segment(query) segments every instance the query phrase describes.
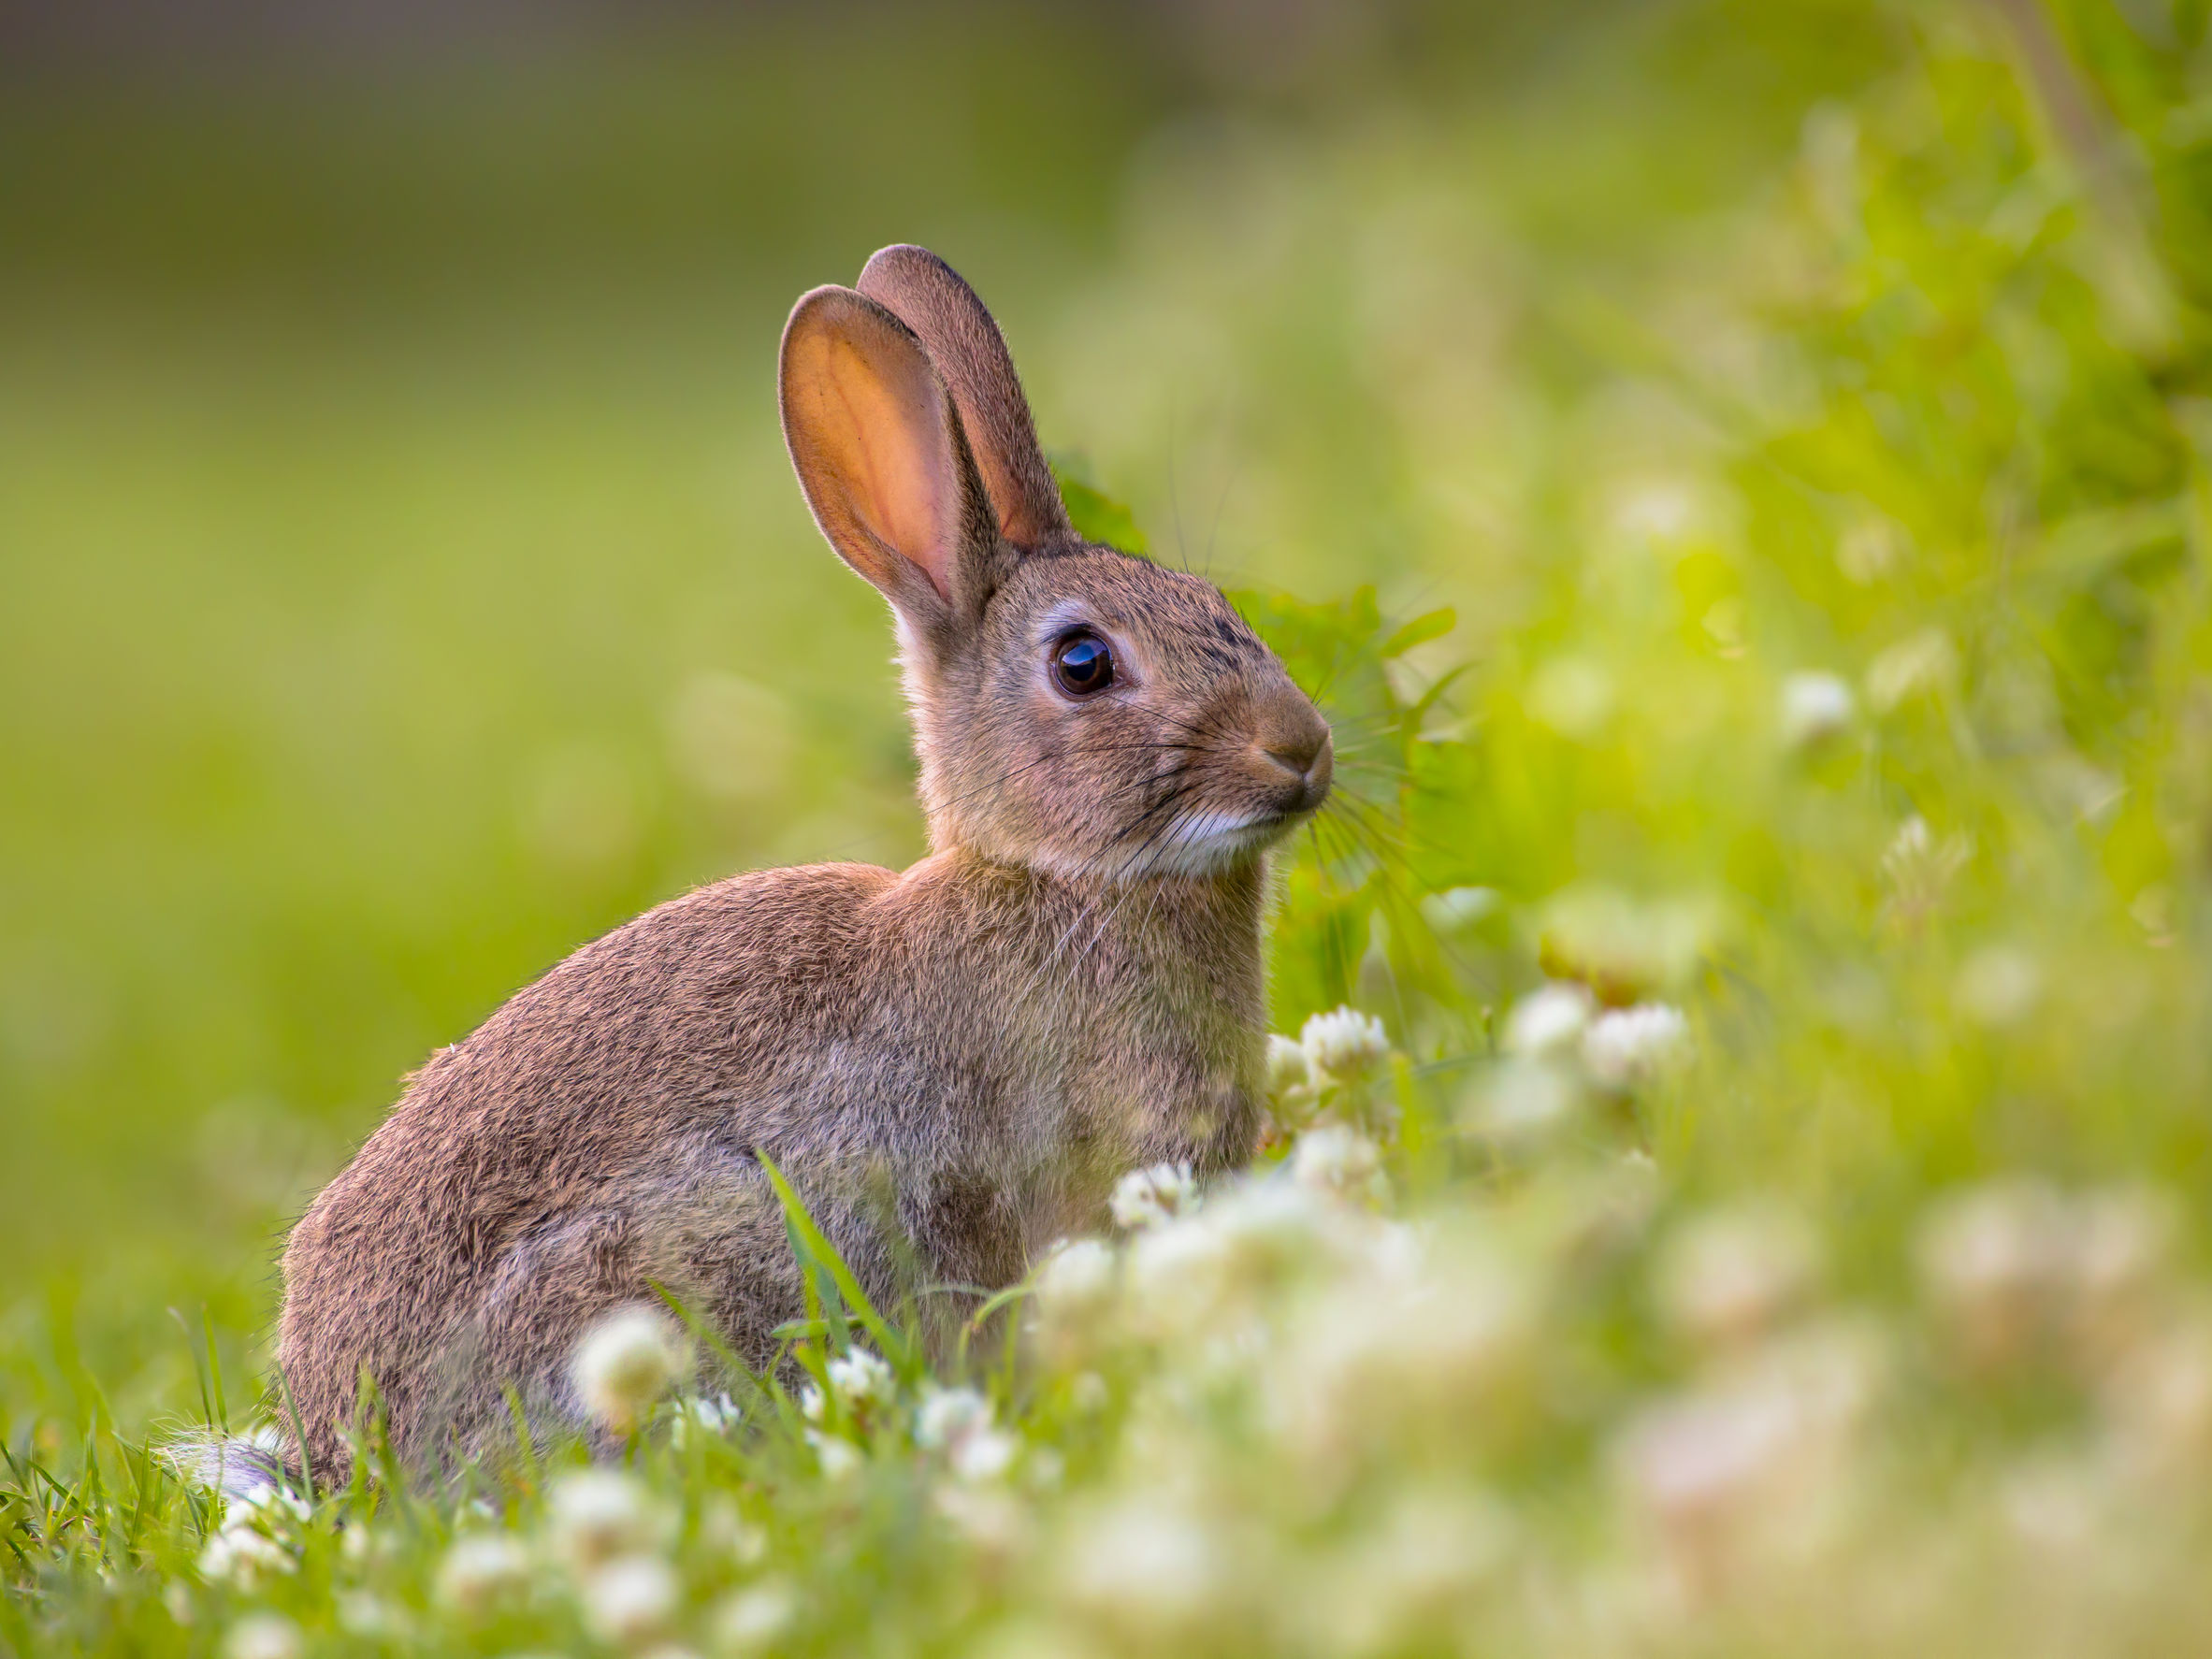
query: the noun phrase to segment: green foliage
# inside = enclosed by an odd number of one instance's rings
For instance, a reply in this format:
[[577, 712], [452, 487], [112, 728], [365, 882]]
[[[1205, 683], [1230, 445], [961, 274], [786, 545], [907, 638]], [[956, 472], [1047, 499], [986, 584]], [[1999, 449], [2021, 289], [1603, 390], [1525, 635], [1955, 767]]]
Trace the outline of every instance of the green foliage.
[[[323, 405], [274, 366], [170, 365], [136, 390], [144, 431], [65, 407], [7, 419], [47, 480], [0, 501], [0, 534], [55, 550], [27, 591], [58, 614], [104, 582], [105, 622], [146, 666], [102, 658], [100, 685], [66, 669], [70, 639], [25, 639], [9, 684], [41, 802], [3, 823], [13, 869], [42, 873], [74, 909], [10, 888], [5, 1121], [19, 1176], [21, 1297], [0, 1325], [0, 1645], [13, 1652], [2180, 1652], [2205, 1640], [2212, 1328], [2198, 1217], [2212, 1195], [2212, 210], [2198, 10], [2027, 6], [1650, 7], [1572, 36], [1525, 88], [1411, 89], [1183, 124], [1145, 154], [1065, 315], [1022, 359], [1048, 430], [1079, 434], [1101, 470], [1056, 459], [1084, 534], [1213, 573], [1331, 715], [1338, 787], [1279, 864], [1270, 1126], [1252, 1182], [1190, 1213], [1170, 1175], [1111, 1242], [1055, 1256], [930, 1358], [912, 1309], [875, 1309], [784, 1190], [808, 1302], [790, 1366], [748, 1378], [693, 1331], [707, 1369], [623, 1461], [634, 1535], [613, 1553], [673, 1574], [673, 1606], [619, 1629], [562, 1508], [578, 1446], [524, 1446], [446, 1490], [362, 1472], [348, 1491], [241, 1516], [165, 1467], [179, 1423], [282, 1421], [254, 1334], [269, 1291], [242, 1243], [327, 1170], [390, 1080], [516, 981], [651, 898], [738, 862], [913, 851], [879, 616], [811, 542], [778, 462], [744, 485], [758, 536], [743, 579], [723, 570], [731, 469], [773, 434], [700, 382], [697, 331], [508, 424], [467, 425], [358, 341], [329, 357], [354, 389]], [[341, 478], [365, 525], [332, 536], [330, 570], [267, 551]], [[219, 550], [188, 581], [126, 551], [163, 532], [146, 501]], [[634, 520], [642, 468], [672, 452], [719, 483]], [[431, 458], [508, 433], [488, 484]], [[144, 497], [93, 487], [137, 445]]]

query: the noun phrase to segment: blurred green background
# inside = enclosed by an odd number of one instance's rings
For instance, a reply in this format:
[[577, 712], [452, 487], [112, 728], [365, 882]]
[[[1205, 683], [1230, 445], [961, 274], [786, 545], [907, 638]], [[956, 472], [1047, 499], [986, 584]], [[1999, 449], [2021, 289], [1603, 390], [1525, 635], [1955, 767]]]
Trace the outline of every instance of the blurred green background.
[[[2212, 1279], [2212, 8], [2202, 0], [1078, 0], [1027, 6], [321, 0], [0, 0], [0, 1438], [5, 1643], [204, 1652], [252, 1595], [207, 1565], [205, 1504], [159, 1477], [153, 1450], [182, 1418], [220, 1419], [263, 1378], [282, 1230], [425, 1059], [580, 943], [692, 884], [767, 862], [914, 857], [921, 838], [883, 609], [814, 534], [775, 432], [772, 360], [790, 301], [897, 239], [927, 242], [969, 276], [1004, 322], [1056, 461], [1130, 510], [1154, 555], [1222, 581], [1337, 723], [1340, 790], [1285, 860], [1271, 953], [1277, 1031], [1345, 1002], [1381, 1021], [1391, 1056], [1342, 1098], [1279, 1092], [1275, 1160], [1305, 1113], [1347, 1115], [1380, 1141], [1390, 1214], [1499, 1245], [1546, 1300], [1524, 1419], [1439, 1393], [1388, 1423], [1370, 1497], [1455, 1480], [1508, 1499], [1540, 1571], [1497, 1576], [1467, 1652], [2170, 1652], [2211, 1625]], [[1321, 1651], [1308, 1593], [1365, 1617], [1449, 1548], [1313, 1508], [1296, 1468], [1208, 1418], [1219, 1345], [1190, 1343], [1092, 1392], [1130, 1408], [1123, 1461], [1043, 1366], [992, 1383], [1037, 1476], [1006, 1525], [1066, 1541], [1094, 1498], [1171, 1496], [1145, 1448], [1165, 1409], [1225, 1522], [1284, 1532], [1247, 1650]], [[806, 1441], [747, 1429], [724, 1465], [658, 1464], [661, 1487], [743, 1491], [807, 1600], [802, 1646], [964, 1653], [1052, 1583], [999, 1555], [917, 1556], [911, 1505], [859, 1527]], [[326, 1511], [270, 1604], [361, 1640]], [[1613, 1578], [1683, 1552], [1740, 1580], [1683, 1582], [1663, 1640]], [[1544, 979], [1578, 979], [1614, 1007], [1576, 1037], [1529, 1035], [1545, 1004]], [[1762, 1551], [1829, 1492], [1849, 1523], [1776, 1580]], [[1824, 1328], [1858, 1338], [1879, 1384], [1840, 1407], [1833, 1350], [1790, 1347]], [[420, 1607], [460, 1508], [424, 1530], [390, 1589]], [[451, 1652], [566, 1645], [554, 1623], [444, 1632]], [[1337, 1580], [1309, 1522], [1375, 1544]], [[1303, 1363], [1325, 1372], [1361, 1320], [1337, 1312]], [[1744, 1320], [1700, 1336], [1682, 1286]], [[687, 1568], [697, 1604], [732, 1580], [726, 1559]], [[1416, 1383], [1426, 1350], [1367, 1320]], [[923, 1469], [892, 1425], [875, 1473]], [[1305, 1316], [1283, 1286], [1250, 1317]], [[1796, 1380], [1733, 1393], [1771, 1360]]]
[[[880, 605], [814, 534], [774, 427], [773, 353], [791, 299], [898, 239], [935, 247], [997, 310], [1059, 458], [1132, 509], [1155, 552], [1239, 589], [1329, 602], [1374, 586], [1371, 638], [1448, 605], [1457, 629], [1369, 670], [1368, 703], [1338, 695], [1348, 780], [1387, 821], [1398, 906], [1294, 877], [1277, 967], [1279, 1027], [1346, 997], [1383, 1014], [1452, 1111], [1457, 1073], [1562, 932], [1601, 971], [1698, 1003], [1711, 1070], [1632, 1129], [1688, 1193], [1775, 1184], [1877, 1239], [1850, 1271], [1897, 1276], [1899, 1219], [1931, 1186], [2017, 1165], [2205, 1184], [2207, 980], [2193, 920], [2211, 811], [2203, 588], [2208, 94], [2201, 7], [2093, 0], [2060, 7], [1595, 0], [1541, 7], [1412, 0], [950, 6], [178, 7], [0, 11], [0, 1354], [29, 1401], [104, 1378], [125, 1421], [176, 1398], [190, 1363], [158, 1308], [208, 1306], [240, 1367], [273, 1307], [281, 1229], [389, 1106], [408, 1071], [578, 944], [688, 886], [747, 865], [918, 853], [911, 758]], [[1460, 885], [1500, 895], [1493, 919], [1441, 955], [1408, 927], [1410, 896]], [[1792, 737], [1791, 674], [1837, 675], [1843, 718]], [[1456, 666], [1469, 671], [1410, 727], [1398, 715]]]
[[1851, 7], [1345, 6], [844, 6], [398, 18], [134, 13], [14, 20], [0, 115], [0, 1126], [7, 1167], [0, 1294], [141, 1256], [264, 1296], [272, 1228], [379, 1118], [407, 1071], [581, 941], [684, 887], [745, 865], [845, 857], [904, 862], [920, 843], [881, 608], [817, 541], [774, 428], [772, 354], [789, 301], [896, 239], [936, 247], [976, 283], [1009, 332], [1048, 440], [1135, 506], [1163, 555], [1318, 599], [1374, 580], [1390, 601], [1454, 599], [1474, 629], [1495, 629], [1513, 605], [1509, 531], [1540, 418], [1499, 407], [1498, 382], [1517, 365], [1530, 392], [1575, 381], [1585, 344], [1528, 315], [1535, 275], [1606, 290], [1794, 150], [1805, 108], [1883, 62], [1885, 27]]

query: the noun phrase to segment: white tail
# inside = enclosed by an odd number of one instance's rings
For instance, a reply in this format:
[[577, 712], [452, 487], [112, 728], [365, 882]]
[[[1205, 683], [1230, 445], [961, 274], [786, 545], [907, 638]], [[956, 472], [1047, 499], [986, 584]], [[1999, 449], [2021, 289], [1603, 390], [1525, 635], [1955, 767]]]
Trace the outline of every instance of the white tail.
[[274, 1428], [264, 1425], [239, 1436], [204, 1430], [188, 1431], [172, 1437], [159, 1449], [163, 1461], [180, 1477], [208, 1491], [219, 1493], [231, 1499], [252, 1499], [282, 1486], [289, 1478], [283, 1438]]

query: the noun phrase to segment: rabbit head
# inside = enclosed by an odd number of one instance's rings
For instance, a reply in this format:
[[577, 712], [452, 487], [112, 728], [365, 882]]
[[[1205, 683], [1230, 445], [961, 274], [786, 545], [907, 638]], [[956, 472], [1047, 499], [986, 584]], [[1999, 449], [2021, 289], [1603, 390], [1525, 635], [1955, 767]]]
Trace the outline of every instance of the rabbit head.
[[784, 332], [780, 368], [783, 429], [815, 520], [840, 555], [887, 597], [895, 613], [933, 843], [1061, 875], [1120, 881], [1156, 874], [1208, 874], [1252, 858], [1320, 806], [1331, 784], [1330, 729], [1279, 662], [1211, 584], [1083, 540], [1071, 528], [1001, 334], [961, 277], [926, 250], [896, 246], [875, 254], [854, 289], [822, 286], [801, 298]]

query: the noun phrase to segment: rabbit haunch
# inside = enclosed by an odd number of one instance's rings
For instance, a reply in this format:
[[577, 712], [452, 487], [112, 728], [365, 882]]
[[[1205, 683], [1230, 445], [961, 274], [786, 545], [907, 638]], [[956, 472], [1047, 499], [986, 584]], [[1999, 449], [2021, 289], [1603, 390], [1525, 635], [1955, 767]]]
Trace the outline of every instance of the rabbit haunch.
[[[783, 1168], [874, 1298], [893, 1307], [920, 1284], [995, 1287], [1016, 1280], [1051, 1240], [1099, 1224], [1115, 1178], [1133, 1166], [1178, 1161], [1216, 1172], [1250, 1159], [1263, 1068], [1263, 851], [1326, 796], [1332, 757], [1326, 724], [1215, 588], [1078, 539], [1068, 526], [1001, 336], [966, 284], [921, 249], [889, 248], [871, 261], [857, 289], [821, 288], [801, 299], [785, 334], [780, 384], [787, 439], [805, 496], [831, 546], [890, 600], [898, 628], [933, 852], [903, 874], [849, 863], [739, 874], [665, 904], [579, 951], [420, 1070], [391, 1116], [307, 1212], [289, 1240], [279, 1360], [317, 1470], [342, 1470], [369, 1376], [396, 1450], [418, 1467], [510, 1437], [509, 1387], [540, 1428], [583, 1421], [567, 1364], [579, 1334], [609, 1309], [667, 1288], [757, 1366], [802, 1297], [764, 1158]], [[966, 1305], [939, 1294], [918, 1306], [955, 1318]]]

